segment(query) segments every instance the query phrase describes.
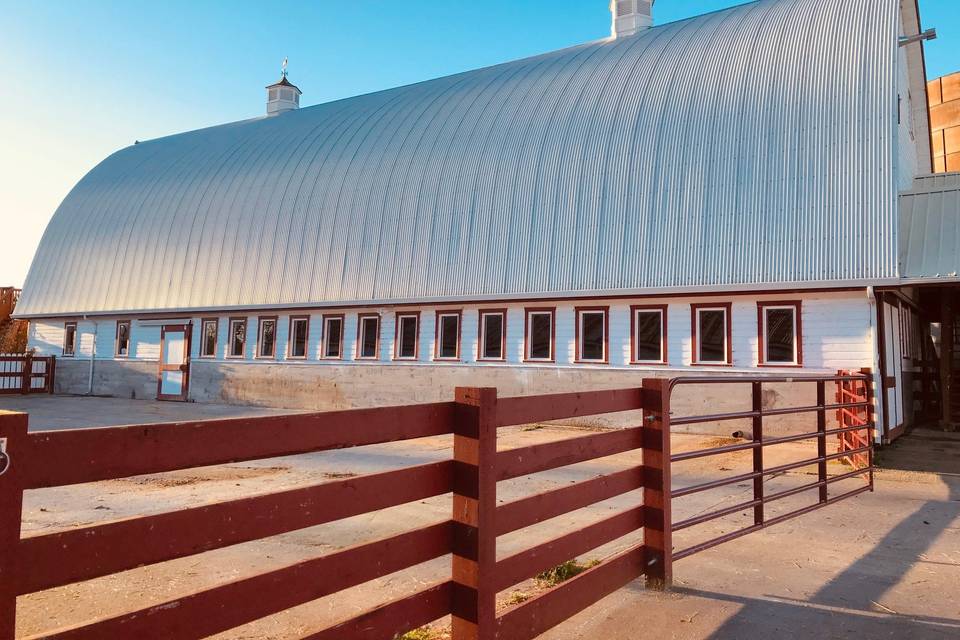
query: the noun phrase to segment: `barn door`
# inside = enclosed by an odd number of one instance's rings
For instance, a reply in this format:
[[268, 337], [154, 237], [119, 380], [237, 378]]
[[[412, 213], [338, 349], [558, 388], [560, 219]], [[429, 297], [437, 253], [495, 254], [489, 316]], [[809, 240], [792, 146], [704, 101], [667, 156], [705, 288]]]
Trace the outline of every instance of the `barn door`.
[[160, 359], [158, 375], [158, 400], [187, 401], [189, 377], [190, 325], [164, 325], [161, 330]]

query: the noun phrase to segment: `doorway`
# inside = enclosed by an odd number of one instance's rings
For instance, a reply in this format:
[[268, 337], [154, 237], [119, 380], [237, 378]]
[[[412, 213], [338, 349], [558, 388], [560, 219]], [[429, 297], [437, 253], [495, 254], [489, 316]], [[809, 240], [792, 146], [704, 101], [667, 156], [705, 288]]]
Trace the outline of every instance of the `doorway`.
[[181, 324], [179, 325], [165, 325], [161, 328], [160, 355], [157, 400], [187, 401], [189, 382], [189, 364], [191, 324]]

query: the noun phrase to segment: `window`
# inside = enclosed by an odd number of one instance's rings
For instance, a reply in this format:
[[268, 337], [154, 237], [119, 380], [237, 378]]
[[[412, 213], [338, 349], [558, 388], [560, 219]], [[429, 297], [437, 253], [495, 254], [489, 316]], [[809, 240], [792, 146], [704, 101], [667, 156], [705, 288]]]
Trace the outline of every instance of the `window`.
[[397, 315], [397, 321], [395, 343], [395, 359], [409, 359], [414, 360], [418, 358], [419, 313], [406, 313]]
[[201, 319], [200, 358], [212, 358], [216, 357], [216, 353], [218, 333], [218, 320], [214, 318]]
[[759, 315], [758, 319], [759, 329], [759, 364], [798, 366], [802, 364], [802, 347], [800, 325], [800, 302], [766, 302], [758, 304]]
[[235, 318], [230, 320], [229, 324], [230, 330], [228, 357], [235, 358], [241, 358], [245, 357], [245, 348], [247, 327], [247, 323], [246, 319], [240, 318]]
[[323, 315], [323, 348], [321, 357], [325, 359], [342, 359], [344, 317], [341, 313], [337, 315]]
[[505, 360], [505, 345], [506, 333], [505, 328], [506, 310], [480, 311], [480, 336], [478, 360]]
[[305, 359], [307, 356], [307, 351], [309, 328], [309, 316], [291, 316], [290, 320], [288, 342], [288, 353], [287, 355], [289, 359]]
[[115, 357], [126, 357], [129, 355], [130, 333], [131, 321], [118, 321], [116, 326], [115, 345]]
[[64, 326], [63, 356], [74, 356], [76, 351], [77, 326], [76, 322], [67, 322]]
[[666, 323], [667, 311], [667, 305], [658, 305], [654, 306], [631, 306], [633, 346], [632, 359], [633, 363], [665, 364], [667, 360], [667, 327]]
[[274, 358], [276, 355], [276, 331], [277, 319], [274, 315], [273, 317], [260, 317], [259, 322], [257, 346], [257, 358]]
[[576, 312], [577, 323], [576, 328], [577, 339], [576, 344], [577, 348], [576, 355], [577, 362], [588, 362], [605, 363], [607, 359], [607, 323], [608, 307], [584, 308], [577, 307]]
[[692, 333], [693, 337], [693, 364], [704, 364], [727, 365], [731, 364], [732, 352], [730, 341], [730, 313], [731, 307], [730, 303], [716, 304], [692, 305], [693, 321]]
[[554, 322], [555, 308], [547, 309], [527, 309], [525, 325], [525, 361], [553, 361], [554, 357], [553, 351], [554, 335]]
[[437, 312], [436, 321], [435, 350], [435, 359], [442, 360], [458, 360], [460, 356], [460, 327], [461, 313], [459, 310], [454, 312], [447, 311], [443, 312]]
[[357, 359], [379, 359], [379, 347], [380, 317], [376, 314], [361, 314], [358, 319], [357, 354]]

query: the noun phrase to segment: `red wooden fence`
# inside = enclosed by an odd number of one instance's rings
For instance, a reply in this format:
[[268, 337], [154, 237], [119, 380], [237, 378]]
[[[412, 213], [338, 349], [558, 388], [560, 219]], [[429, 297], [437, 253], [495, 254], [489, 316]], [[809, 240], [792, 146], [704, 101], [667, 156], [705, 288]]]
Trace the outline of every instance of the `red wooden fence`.
[[56, 360], [54, 356], [41, 357], [30, 354], [0, 354], [0, 394], [53, 393], [54, 385]]
[[[25, 414], [0, 414], [0, 467], [0, 622], [0, 640], [13, 640], [18, 596], [451, 493], [453, 513], [449, 519], [201, 590], [155, 605], [34, 636], [59, 640], [127, 638], [177, 640], [203, 638], [445, 555], [452, 555], [450, 577], [305, 637], [315, 639], [372, 638], [387, 639], [451, 614], [454, 640], [524, 640], [535, 637], [643, 574], [654, 588], [670, 585], [673, 559], [694, 551], [672, 552], [671, 500], [684, 492], [671, 490], [670, 463], [693, 455], [671, 455], [669, 400], [674, 381], [653, 379], [631, 389], [498, 399], [495, 388], [457, 388], [455, 402], [310, 414], [28, 433]], [[233, 500], [24, 538], [20, 536], [23, 491], [204, 466], [441, 435], [453, 433], [453, 459]], [[501, 427], [643, 409], [639, 426], [506, 450], [497, 449], [497, 430]], [[497, 537], [642, 487], [642, 502], [533, 547], [497, 560]], [[501, 504], [497, 499], [498, 482], [641, 448], [642, 464]], [[642, 529], [643, 540], [534, 598], [497, 613], [496, 594], [576, 556]], [[761, 449], [771, 441], [741, 445]], [[798, 410], [826, 410], [822, 400], [817, 407]], [[775, 414], [753, 411], [751, 417]]]
[[[205, 637], [441, 556], [452, 554], [451, 577], [307, 637], [314, 638], [389, 638], [452, 613], [455, 638], [531, 638], [645, 572], [662, 584], [666, 566], [663, 542], [668, 539], [662, 490], [670, 485], [663, 464], [662, 384], [648, 380], [642, 388], [497, 400], [495, 389], [458, 388], [455, 402], [313, 414], [28, 433], [26, 414], [0, 414], [0, 434], [10, 458], [0, 462], [0, 549], [16, 551], [0, 554], [0, 640], [14, 639], [17, 596], [446, 494], [453, 493], [453, 513], [450, 519], [172, 599], [166, 602], [37, 636], [58, 639], [162, 638], [167, 640]], [[174, 511], [20, 539], [22, 491], [203, 466], [454, 433], [453, 459]], [[496, 430], [502, 426], [644, 408], [649, 420], [643, 427], [498, 452]], [[645, 503], [523, 552], [496, 560], [496, 537], [642, 486], [650, 486]], [[616, 556], [536, 598], [496, 615], [495, 593], [582, 553], [646, 526], [647, 542]], [[647, 442], [644, 465], [497, 505], [496, 482], [641, 447]]]

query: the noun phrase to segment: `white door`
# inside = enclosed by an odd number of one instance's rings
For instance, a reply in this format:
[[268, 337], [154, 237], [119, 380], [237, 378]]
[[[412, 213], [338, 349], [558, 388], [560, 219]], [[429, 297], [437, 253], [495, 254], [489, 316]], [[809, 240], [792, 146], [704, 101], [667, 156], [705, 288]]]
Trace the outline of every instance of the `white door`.
[[158, 376], [158, 399], [185, 401], [187, 397], [189, 377], [190, 325], [165, 325], [161, 331], [161, 355]]

